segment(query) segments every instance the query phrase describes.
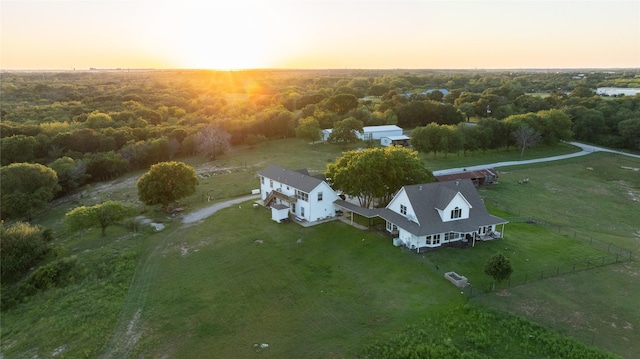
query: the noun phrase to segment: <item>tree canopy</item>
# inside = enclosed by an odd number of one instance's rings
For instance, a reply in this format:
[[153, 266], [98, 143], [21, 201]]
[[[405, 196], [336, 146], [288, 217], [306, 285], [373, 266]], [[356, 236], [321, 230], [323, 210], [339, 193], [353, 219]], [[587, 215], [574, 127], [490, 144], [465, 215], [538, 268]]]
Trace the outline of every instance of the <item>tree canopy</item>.
[[194, 194], [198, 183], [198, 179], [193, 168], [181, 162], [172, 161], [170, 162], [162, 162], [151, 166], [149, 171], [142, 176], [137, 182], [138, 195], [140, 200], [147, 205], [154, 205], [158, 204], [162, 205], [163, 210], [167, 211], [170, 204], [178, 200]]
[[378, 199], [378, 205], [383, 205], [387, 203], [395, 192], [405, 185], [429, 182], [433, 181], [433, 176], [422, 164], [417, 152], [396, 145], [384, 148], [373, 148], [360, 151], [346, 151], [335, 162], [328, 165], [325, 176], [332, 187], [343, 192], [347, 195], [357, 197], [361, 206], [368, 208], [374, 204], [374, 199]]
[[503, 254], [499, 252], [488, 258], [483, 269], [484, 273], [492, 277], [495, 285], [495, 282], [500, 282], [504, 280], [509, 279], [513, 271], [510, 260]]
[[99, 227], [101, 230], [101, 236], [105, 236], [107, 227], [118, 222], [135, 215], [135, 208], [128, 206], [116, 201], [107, 201], [96, 205], [88, 207], [85, 206], [77, 207], [65, 214], [65, 225], [71, 230], [79, 230], [92, 227]]
[[340, 121], [336, 122], [332, 131], [326, 142], [340, 144], [344, 147], [347, 144], [356, 142], [358, 139], [357, 132], [362, 133], [363, 131], [363, 122], [354, 118], [355, 117], [350, 117]]
[[1, 208], [2, 218], [18, 219], [23, 217], [30, 221], [36, 212], [46, 207], [60, 189], [56, 172], [50, 168], [40, 164], [22, 163], [14, 163], [0, 168], [0, 186], [2, 207]]

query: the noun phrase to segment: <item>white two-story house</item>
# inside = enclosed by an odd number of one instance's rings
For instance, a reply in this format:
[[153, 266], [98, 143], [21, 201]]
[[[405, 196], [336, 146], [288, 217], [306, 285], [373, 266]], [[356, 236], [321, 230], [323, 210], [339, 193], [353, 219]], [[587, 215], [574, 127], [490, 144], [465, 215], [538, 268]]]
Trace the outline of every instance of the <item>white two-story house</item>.
[[271, 165], [258, 173], [260, 184], [260, 192], [262, 204], [267, 208], [271, 208], [273, 220], [279, 222], [288, 219], [292, 216], [295, 220], [314, 222], [336, 216], [334, 202], [340, 198], [331, 187], [322, 178], [309, 175], [308, 170], [300, 170], [294, 171]]
[[401, 244], [413, 249], [432, 248], [459, 241], [473, 243], [476, 239], [495, 238], [502, 238], [504, 230], [504, 225], [507, 221], [489, 214], [472, 181], [468, 179], [405, 186], [400, 189], [386, 207], [378, 211], [378, 215], [386, 220], [386, 230], [398, 238]]

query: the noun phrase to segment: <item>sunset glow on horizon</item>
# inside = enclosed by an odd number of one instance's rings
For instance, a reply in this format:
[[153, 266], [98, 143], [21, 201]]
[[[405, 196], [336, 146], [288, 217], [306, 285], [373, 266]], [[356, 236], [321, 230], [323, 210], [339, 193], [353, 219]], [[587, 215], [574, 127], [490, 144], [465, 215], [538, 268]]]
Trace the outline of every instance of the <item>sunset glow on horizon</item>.
[[209, 69], [275, 68], [465, 69], [474, 68], [499, 69], [533, 68], [640, 68], [640, 2], [634, 1], [448, 1], [284, 1], [269, 0], [265, 1], [153, 1], [3, 1], [1, 5], [0, 70], [64, 70], [98, 68], [176, 68]]

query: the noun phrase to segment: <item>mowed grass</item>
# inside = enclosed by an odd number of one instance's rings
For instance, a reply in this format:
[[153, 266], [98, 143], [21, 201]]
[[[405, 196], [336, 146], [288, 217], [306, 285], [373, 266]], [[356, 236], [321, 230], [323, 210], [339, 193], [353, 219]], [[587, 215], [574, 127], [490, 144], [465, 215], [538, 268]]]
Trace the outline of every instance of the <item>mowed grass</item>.
[[[500, 184], [480, 190], [487, 203], [494, 204], [509, 211], [516, 216], [531, 216], [548, 223], [550, 230], [546, 235], [569, 239], [575, 237], [588, 244], [593, 239], [628, 249], [632, 252], [633, 260], [627, 262], [550, 278], [487, 295], [474, 297], [472, 302], [520, 315], [578, 338], [586, 343], [593, 344], [628, 358], [640, 358], [640, 311], [637, 304], [640, 293], [640, 265], [637, 260], [640, 243], [640, 171], [640, 160], [612, 154], [596, 153], [584, 157], [532, 166], [523, 166], [501, 169]], [[555, 251], [562, 253], [567, 250], [563, 263], [575, 260], [565, 242], [559, 242]], [[516, 274], [520, 265], [515, 262], [520, 256], [517, 252], [509, 257], [514, 260]], [[529, 178], [529, 183], [519, 185], [518, 180]], [[512, 234], [514, 225], [509, 224], [506, 231]], [[600, 248], [606, 255], [608, 247], [600, 244]]]
[[[363, 348], [407, 327], [466, 303], [516, 313], [629, 358], [637, 358], [640, 322], [637, 299], [640, 295], [637, 262], [630, 262], [539, 281], [492, 294], [468, 297], [443, 278], [444, 271], [454, 270], [468, 277], [474, 285], [491, 280], [481, 270], [487, 256], [501, 250], [514, 262], [514, 275], [601, 255], [596, 249], [565, 234], [565, 230], [598, 234], [620, 245], [637, 246], [637, 202], [630, 201], [629, 189], [637, 191], [637, 172], [620, 167], [638, 167], [638, 161], [610, 155], [593, 154], [582, 158], [547, 165], [503, 170], [499, 185], [481, 190], [493, 214], [504, 217], [529, 215], [562, 226], [563, 232], [525, 223], [507, 224], [504, 240], [480, 243], [474, 249], [443, 249], [417, 255], [392, 246], [391, 239], [376, 232], [362, 231], [336, 221], [308, 228], [294, 224], [280, 225], [270, 220], [270, 212], [248, 203], [219, 212], [207, 220], [186, 226], [148, 206], [144, 214], [168, 225], [164, 231], [145, 236], [129, 236], [123, 228], [109, 227], [106, 238], [97, 238], [95, 230], [82, 236], [65, 234], [60, 227], [62, 215], [76, 204], [64, 203], [37, 221], [54, 228], [60, 250], [78, 255], [85, 268], [98, 268], [73, 286], [45, 290], [16, 308], [2, 313], [2, 352], [4, 358], [61, 356], [66, 357], [136, 357], [305, 357], [355, 357]], [[202, 179], [199, 194], [186, 201], [187, 212], [210, 203], [201, 200], [201, 191], [216, 190], [215, 201], [236, 196], [258, 186], [254, 173], [270, 164], [320, 171], [342, 151], [337, 146], [321, 145], [311, 146], [297, 139], [263, 143], [252, 149], [241, 149], [216, 161], [216, 166], [240, 169]], [[105, 198], [130, 199], [135, 197], [135, 181], [118, 180], [134, 187], [93, 187], [79, 204]], [[482, 162], [500, 162], [488, 151]], [[204, 160], [196, 157], [187, 159], [193, 166], [200, 166]], [[518, 179], [530, 177], [528, 185], [518, 185]], [[538, 196], [549, 188], [556, 188], [552, 195]], [[599, 197], [582, 193], [598, 188]], [[572, 211], [586, 213], [564, 219]]]
[[393, 247], [389, 238], [378, 233], [359, 230], [338, 221], [307, 228], [292, 224], [280, 225], [270, 220], [270, 212], [263, 208], [255, 209], [248, 204], [219, 212], [199, 225], [182, 228], [170, 234], [175, 239], [155, 260], [160, 262], [143, 311], [144, 335], [138, 346], [138, 353], [146, 357], [252, 357], [261, 344], [268, 344], [263, 354], [273, 358], [353, 357], [366, 345], [385, 338], [388, 333], [400, 330], [431, 312], [460, 305], [466, 300], [455, 287], [442, 279], [428, 260]]

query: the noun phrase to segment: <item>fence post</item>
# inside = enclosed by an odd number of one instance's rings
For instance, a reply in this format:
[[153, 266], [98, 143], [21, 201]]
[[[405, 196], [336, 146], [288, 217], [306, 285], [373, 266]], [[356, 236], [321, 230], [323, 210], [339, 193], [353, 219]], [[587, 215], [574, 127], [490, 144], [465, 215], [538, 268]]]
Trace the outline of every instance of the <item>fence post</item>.
[[575, 269], [576, 263], [573, 264], [573, 268], [572, 272], [575, 272]]

